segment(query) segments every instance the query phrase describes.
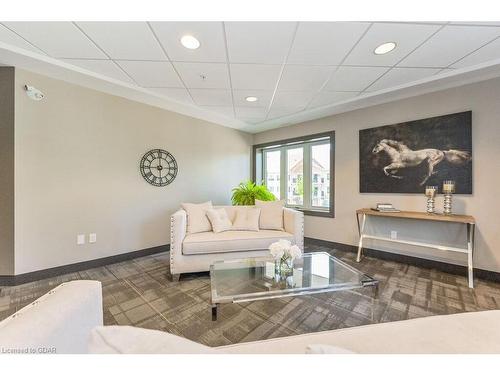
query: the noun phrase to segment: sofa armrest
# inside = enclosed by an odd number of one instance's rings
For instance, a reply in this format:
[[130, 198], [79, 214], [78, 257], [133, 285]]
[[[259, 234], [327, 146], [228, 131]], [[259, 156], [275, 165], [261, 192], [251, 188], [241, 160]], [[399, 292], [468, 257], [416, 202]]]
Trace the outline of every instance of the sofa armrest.
[[80, 354], [87, 353], [88, 340], [92, 329], [103, 324], [102, 290], [101, 282], [90, 280], [79, 280], [64, 283], [49, 292], [23, 308], [11, 316], [0, 322], [0, 352], [7, 353], [14, 353], [45, 354], [49, 353], [68, 354]]
[[296, 210], [288, 208], [283, 208], [284, 227], [285, 231], [289, 233], [293, 234], [295, 241], [296, 245], [300, 247], [303, 251], [304, 247], [304, 216], [303, 212]]
[[180, 209], [171, 215], [171, 221], [170, 244], [170, 271], [172, 275], [176, 273], [175, 266], [176, 264], [175, 259], [182, 255], [182, 246], [187, 230], [187, 214], [185, 210]]

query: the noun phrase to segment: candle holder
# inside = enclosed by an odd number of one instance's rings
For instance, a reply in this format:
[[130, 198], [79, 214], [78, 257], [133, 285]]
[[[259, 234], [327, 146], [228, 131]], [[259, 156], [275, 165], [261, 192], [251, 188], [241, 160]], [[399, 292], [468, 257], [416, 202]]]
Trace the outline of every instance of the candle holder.
[[443, 213], [446, 215], [451, 215], [452, 213], [452, 195], [455, 191], [455, 182], [451, 180], [448, 180], [443, 182], [444, 204], [444, 209]]
[[427, 213], [431, 214], [435, 213], [435, 197], [437, 193], [438, 187], [436, 186], [426, 186], [425, 191], [425, 195], [427, 198], [427, 210], [426, 208]]

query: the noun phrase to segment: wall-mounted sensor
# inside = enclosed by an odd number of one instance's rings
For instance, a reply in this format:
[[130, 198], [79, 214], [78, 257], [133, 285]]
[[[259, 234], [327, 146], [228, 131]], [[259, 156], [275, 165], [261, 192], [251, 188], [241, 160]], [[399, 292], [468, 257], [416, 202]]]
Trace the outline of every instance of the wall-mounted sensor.
[[30, 98], [37, 101], [43, 100], [45, 96], [43, 92], [32, 86], [26, 85], [24, 86], [27, 96]]

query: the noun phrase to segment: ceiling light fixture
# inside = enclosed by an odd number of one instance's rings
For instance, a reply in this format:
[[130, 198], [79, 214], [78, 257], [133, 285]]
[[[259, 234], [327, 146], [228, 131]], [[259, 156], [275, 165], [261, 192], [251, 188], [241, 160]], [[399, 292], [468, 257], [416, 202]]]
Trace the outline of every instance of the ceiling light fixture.
[[382, 55], [390, 52], [396, 48], [396, 43], [394, 42], [389, 42], [379, 45], [376, 49], [375, 47], [374, 53], [378, 55]]
[[258, 98], [254, 96], [249, 96], [244, 99], [248, 102], [254, 102], [258, 101]]
[[197, 49], [200, 47], [200, 43], [198, 39], [191, 35], [184, 35], [180, 40], [182, 45], [186, 48], [189, 49], [193, 49], [191, 50]]

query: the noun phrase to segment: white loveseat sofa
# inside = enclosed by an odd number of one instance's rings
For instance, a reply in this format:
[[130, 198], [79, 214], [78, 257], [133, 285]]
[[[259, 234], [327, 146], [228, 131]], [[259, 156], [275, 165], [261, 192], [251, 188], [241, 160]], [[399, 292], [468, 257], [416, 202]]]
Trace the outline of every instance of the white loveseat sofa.
[[0, 322], [0, 353], [131, 353], [153, 353], [174, 354], [178, 353], [247, 354], [303, 354], [309, 345], [329, 345], [339, 349], [337, 353], [353, 352], [362, 354], [375, 353], [387, 354], [404, 353], [408, 354], [419, 353], [500, 353], [500, 310], [496, 310], [429, 317], [292, 336], [211, 348], [165, 332], [122, 326], [103, 326], [102, 294], [100, 281], [73, 281], [62, 284], [12, 316]]
[[[283, 207], [283, 217], [284, 231], [274, 230], [244, 231], [227, 231], [215, 234], [213, 231], [190, 234], [187, 233], [187, 214], [185, 210], [181, 209], [174, 213], [171, 217], [170, 267], [170, 271], [174, 280], [178, 280], [181, 273], [199, 272], [208, 271], [211, 264], [217, 260], [236, 259], [265, 256], [269, 254], [268, 249], [270, 244], [281, 239], [286, 239], [303, 249], [304, 245], [304, 214], [299, 211]], [[225, 209], [230, 220], [234, 221], [238, 209], [244, 208], [247, 206], [218, 206]]]

